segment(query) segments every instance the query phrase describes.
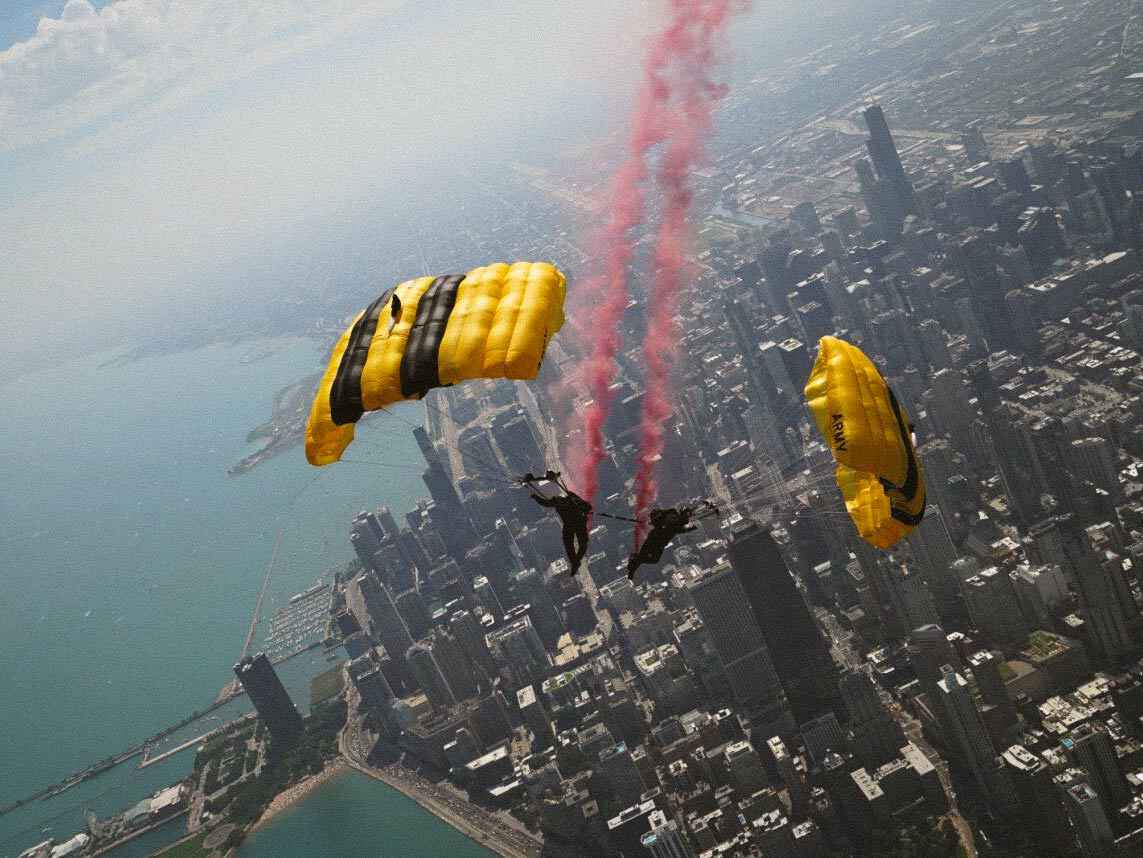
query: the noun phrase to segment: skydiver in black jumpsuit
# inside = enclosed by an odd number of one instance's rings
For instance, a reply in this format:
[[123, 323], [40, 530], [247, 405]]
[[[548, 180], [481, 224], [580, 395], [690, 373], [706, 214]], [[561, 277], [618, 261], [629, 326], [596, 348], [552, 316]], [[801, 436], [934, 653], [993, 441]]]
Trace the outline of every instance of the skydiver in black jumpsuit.
[[632, 554], [627, 563], [628, 578], [632, 579], [639, 566], [645, 563], [658, 563], [671, 540], [680, 534], [696, 530], [698, 526], [689, 522], [695, 510], [685, 505], [678, 508], [652, 509], [649, 516], [652, 529], [636, 553]]
[[531, 498], [542, 506], [554, 509], [563, 524], [562, 537], [565, 550], [571, 566], [570, 574], [575, 575], [578, 571], [588, 546], [590, 517], [593, 511], [592, 506], [561, 482], [559, 473], [549, 470], [543, 479], [558, 484], [565, 494], [548, 497], [540, 494], [533, 488], [533, 484], [541, 480], [530, 473], [524, 475], [519, 481], [532, 489]]

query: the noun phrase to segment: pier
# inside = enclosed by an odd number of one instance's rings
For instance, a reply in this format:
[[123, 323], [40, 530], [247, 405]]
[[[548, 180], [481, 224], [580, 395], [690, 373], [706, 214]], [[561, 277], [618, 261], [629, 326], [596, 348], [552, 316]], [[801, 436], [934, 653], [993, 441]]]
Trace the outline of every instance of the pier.
[[193, 713], [174, 725], [166, 728], [142, 741], [66, 777], [30, 795], [20, 799], [0, 809], [0, 816], [10, 813], [36, 800], [48, 798], [57, 795], [134, 757], [146, 754], [149, 748], [171, 734], [208, 715], [228, 701], [215, 702], [208, 707]]

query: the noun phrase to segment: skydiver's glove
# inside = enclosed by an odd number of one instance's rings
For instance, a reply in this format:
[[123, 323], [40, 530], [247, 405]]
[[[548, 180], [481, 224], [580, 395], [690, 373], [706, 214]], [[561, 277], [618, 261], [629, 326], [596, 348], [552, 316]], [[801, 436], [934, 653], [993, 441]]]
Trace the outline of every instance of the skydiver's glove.
[[518, 480], [522, 485], [528, 485], [537, 481], [539, 479], [530, 472], [529, 471]]
[[552, 482], [557, 482], [561, 476], [561, 472], [557, 472], [552, 470], [548, 470], [545, 475], [545, 479]]

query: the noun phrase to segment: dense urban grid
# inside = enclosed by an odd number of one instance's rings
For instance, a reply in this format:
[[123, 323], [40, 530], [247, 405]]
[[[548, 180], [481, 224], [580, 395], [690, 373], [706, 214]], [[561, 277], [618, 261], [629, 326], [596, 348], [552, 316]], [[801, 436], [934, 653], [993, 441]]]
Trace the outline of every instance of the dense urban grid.
[[[356, 518], [351, 534], [363, 571], [348, 581], [337, 623], [350, 654], [351, 711], [364, 755], [403, 754], [405, 763], [466, 790], [475, 804], [512, 811], [553, 854], [646, 856], [1143, 855], [1143, 616], [1135, 563], [1142, 554], [1143, 360], [1143, 157], [1137, 100], [1143, 77], [1130, 2], [990, 4], [914, 4], [866, 40], [832, 45], [730, 95], [723, 143], [696, 190], [695, 284], [681, 321], [683, 365], [661, 470], [666, 502], [712, 498], [724, 516], [629, 584], [623, 566], [632, 536], [619, 522], [598, 519], [584, 572], [570, 578], [554, 525], [526, 494], [496, 481], [550, 464], [579, 442], [557, 419], [584, 406], [509, 384], [478, 384], [434, 400], [427, 431], [418, 429], [430, 495], [399, 524], [385, 509]], [[911, 412], [931, 500], [923, 526], [897, 551], [880, 554], [853, 537], [832, 482], [832, 462], [800, 399], [819, 336], [836, 332], [863, 346]], [[600, 508], [625, 511], [642, 392], [635, 353], [622, 357]], [[592, 188], [520, 166], [518, 178], [557, 211], [534, 220], [585, 219]], [[570, 345], [557, 344], [544, 371], [550, 383], [575, 363]], [[555, 258], [574, 271], [592, 263], [585, 249], [560, 245]], [[637, 300], [626, 317], [627, 342], [638, 343], [644, 316]], [[553, 255], [540, 228], [532, 244], [510, 250]]]
[[[680, 318], [680, 372], [659, 475], [666, 504], [710, 498], [723, 512], [630, 583], [624, 570], [633, 535], [624, 521], [597, 517], [584, 569], [570, 577], [555, 522], [510, 477], [555, 466], [581, 443], [570, 418], [588, 404], [565, 381], [578, 358], [571, 338], [554, 340], [538, 385], [479, 382], [429, 397], [425, 427], [415, 428], [430, 496], [398, 521], [385, 507], [356, 517], [350, 537], [360, 563], [339, 574], [330, 627], [348, 651], [343, 757], [409, 790], [504, 855], [813, 858], [833, 856], [1143, 856], [1143, 581], [1135, 568], [1143, 552], [1143, 56], [1134, 0], [967, 2], [870, 3], [858, 38], [834, 42], [730, 91], [720, 117], [723, 133], [695, 187], [693, 283]], [[833, 462], [801, 399], [819, 336], [840, 334], [872, 355], [912, 418], [930, 501], [923, 524], [894, 552], [879, 552], [856, 538], [833, 482]], [[606, 165], [595, 176], [516, 164], [493, 196], [499, 226], [481, 236], [439, 220], [428, 240], [460, 257], [550, 259], [574, 275], [594, 264], [586, 243]], [[643, 375], [635, 350], [645, 324], [636, 269], [604, 465], [599, 509], [623, 516], [629, 508]], [[264, 656], [236, 667], [279, 759], [312, 738]], [[252, 737], [240, 749], [259, 770], [271, 759]]]
[[[526, 494], [496, 481], [555, 461], [557, 413], [583, 407], [508, 384], [475, 385], [437, 400], [419, 438], [430, 496], [398, 524], [385, 509], [357, 517], [351, 533], [363, 570], [345, 584], [346, 608], [336, 618], [350, 655], [351, 714], [361, 755], [392, 756], [466, 790], [476, 804], [513, 811], [553, 854], [703, 856], [1143, 854], [1143, 617], [1133, 561], [1143, 553], [1140, 463], [1143, 207], [1143, 171], [1130, 3], [1012, 4], [916, 6], [861, 47], [833, 45], [731, 95], [724, 146], [698, 189], [694, 288], [681, 320], [684, 367], [661, 471], [669, 502], [711, 497], [723, 506], [722, 521], [629, 584], [623, 570], [631, 532], [598, 518], [584, 574], [569, 578], [554, 526]], [[835, 491], [828, 451], [814, 435], [800, 397], [819, 336], [837, 332], [863, 345], [911, 411], [931, 501], [924, 523], [902, 549], [882, 555], [852, 537]], [[624, 356], [601, 494], [612, 511], [626, 509], [640, 402], [640, 368], [632, 353]], [[518, 177], [557, 210], [538, 219], [587, 218], [591, 189], [521, 166]], [[572, 270], [592, 264], [589, 253], [565, 241], [555, 255]], [[575, 363], [570, 347], [554, 346], [550, 382]], [[629, 343], [638, 343], [644, 313], [636, 300], [625, 321]], [[780, 137], [756, 137], [761, 103], [766, 121], [788, 123]], [[536, 227], [534, 244], [510, 249], [551, 254], [550, 240]]]

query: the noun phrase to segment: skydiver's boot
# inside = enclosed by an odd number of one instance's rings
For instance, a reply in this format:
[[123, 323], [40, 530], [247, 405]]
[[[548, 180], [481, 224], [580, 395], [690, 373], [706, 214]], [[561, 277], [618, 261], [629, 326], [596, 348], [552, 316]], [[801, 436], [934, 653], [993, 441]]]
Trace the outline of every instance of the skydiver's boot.
[[631, 555], [627, 563], [627, 576], [629, 580], [633, 580], [636, 571], [643, 562], [639, 551]]

